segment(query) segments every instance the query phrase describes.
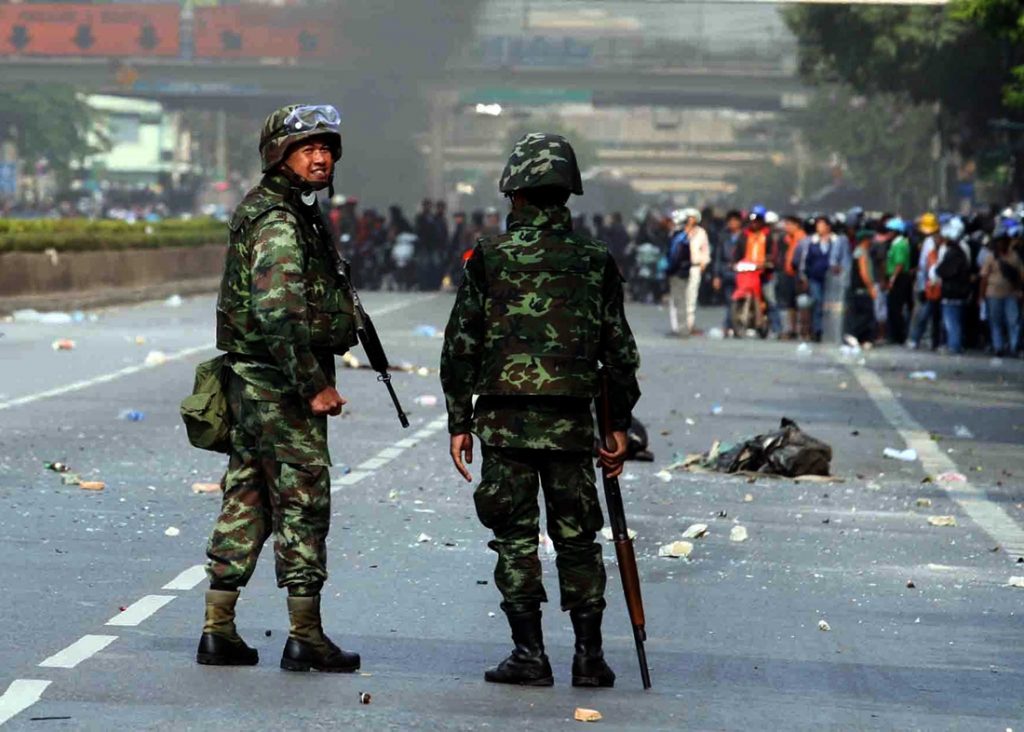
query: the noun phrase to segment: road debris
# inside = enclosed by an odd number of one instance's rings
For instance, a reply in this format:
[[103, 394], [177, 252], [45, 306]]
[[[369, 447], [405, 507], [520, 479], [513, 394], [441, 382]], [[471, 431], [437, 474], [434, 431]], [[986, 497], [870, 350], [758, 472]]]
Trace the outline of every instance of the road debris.
[[688, 558], [693, 551], [694, 545], [688, 541], [674, 541], [659, 548], [658, 556], [672, 558]]
[[418, 326], [414, 329], [414, 333], [419, 336], [431, 338], [438, 337], [440, 334], [437, 328], [431, 325], [424, 324]]
[[44, 463], [44, 467], [49, 470], [60, 473], [66, 473], [70, 471], [70, 467], [62, 462], [48, 462]]
[[904, 450], [900, 450], [890, 447], [886, 447], [883, 451], [883, 456], [889, 458], [905, 462], [915, 462], [918, 458], [918, 454], [916, 450], [912, 448], [908, 448]]
[[432, 537], [425, 533], [422, 533], [418, 536], [417, 541], [419, 543], [427, 543], [432, 542]]
[[361, 364], [358, 358], [350, 352], [346, 352], [341, 358], [342, 363], [346, 368], [360, 369]]
[[73, 339], [58, 339], [53, 341], [51, 345], [52, 350], [57, 351], [70, 351], [76, 349], [76, 343]]
[[102, 481], [79, 481], [78, 485], [81, 489], [91, 491], [103, 491], [106, 484]]
[[587, 708], [577, 707], [574, 713], [574, 720], [580, 722], [599, 722], [603, 717], [599, 711]]
[[417, 405], [431, 407], [437, 406], [439, 400], [436, 395], [420, 395], [413, 400]]
[[769, 433], [754, 436], [737, 443], [713, 442], [711, 448], [704, 454], [689, 455], [671, 465], [671, 469], [702, 469], [728, 473], [740, 472], [790, 477], [829, 476], [832, 449], [830, 445], [803, 432], [793, 420], [783, 417], [779, 429]]
[[[602, 536], [608, 541], [612, 541], [614, 537], [611, 527], [604, 527], [601, 531]], [[638, 535], [636, 531], [632, 529], [627, 529], [629, 539], [635, 539]]]
[[956, 438], [973, 439], [975, 434], [965, 425], [959, 424], [954, 426], [954, 434]]
[[913, 371], [908, 374], [908, 378], [911, 380], [926, 380], [935, 381], [937, 378], [937, 372], [930, 370], [925, 371]]
[[915, 500], [915, 506], [919, 508], [927, 508], [932, 506], [932, 500], [924, 497], [920, 497]]
[[120, 412], [118, 416], [119, 420], [134, 422], [139, 422], [145, 420], [145, 413], [141, 411], [132, 409], [125, 409]]
[[176, 537], [180, 535], [180, 529], [174, 526], [170, 526], [164, 531], [164, 535], [170, 537]]
[[691, 524], [683, 533], [682, 536], [685, 539], [695, 539], [704, 537], [708, 532], [708, 525], [701, 523]]
[[752, 502], [754, 501], [754, 497], [752, 494], [748, 493], [746, 494], [745, 494], [743, 498], [743, 502], [748, 503]]
[[724, 412], [723, 407], [719, 404], [715, 403], [717, 404], [713, 404], [710, 410], [710, 414], [715, 416], [720, 415]]
[[745, 542], [748, 538], [748, 533], [746, 528], [740, 524], [732, 527], [729, 537], [731, 542]]
[[912, 580], [908, 580], [906, 583], [906, 587], [910, 589], [912, 589], [916, 588], [916, 583]]
[[372, 698], [372, 694], [365, 692], [360, 692], [358, 697], [360, 705], [367, 705], [371, 704]]
[[955, 516], [949, 515], [937, 515], [928, 517], [928, 523], [933, 526], [940, 527], [955, 527], [957, 524]]
[[801, 342], [796, 349], [796, 354], [799, 356], [809, 356], [813, 354], [813, 349], [809, 342]]
[[830, 624], [826, 620], [822, 619], [818, 623], [818, 628], [820, 631], [827, 632], [831, 630]]
[[939, 483], [966, 483], [967, 479], [964, 474], [953, 471], [948, 471], [936, 476], [936, 481]]
[[670, 482], [672, 479], [672, 475], [667, 469], [663, 469], [655, 473], [655, 478], [656, 477], [663, 482]]
[[1007, 586], [1012, 587], [1020, 588], [1024, 589], [1024, 576], [1011, 576], [1007, 582]]
[[177, 294], [173, 294], [164, 301], [164, 305], [167, 307], [176, 308], [183, 306], [183, 298]]
[[191, 489], [194, 494], [207, 493], [217, 493], [221, 492], [221, 483], [208, 483], [196, 482], [198, 483], [193, 483]]
[[167, 361], [167, 357], [165, 353], [161, 351], [150, 351], [147, 355], [144, 361], [144, 365], [148, 367], [154, 367], [164, 365]]

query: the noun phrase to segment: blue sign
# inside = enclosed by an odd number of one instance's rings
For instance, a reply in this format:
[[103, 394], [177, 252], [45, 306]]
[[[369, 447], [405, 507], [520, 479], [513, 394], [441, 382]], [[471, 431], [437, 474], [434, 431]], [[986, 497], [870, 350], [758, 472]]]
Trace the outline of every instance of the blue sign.
[[0, 196], [13, 197], [17, 194], [17, 171], [15, 162], [2, 162], [0, 165]]

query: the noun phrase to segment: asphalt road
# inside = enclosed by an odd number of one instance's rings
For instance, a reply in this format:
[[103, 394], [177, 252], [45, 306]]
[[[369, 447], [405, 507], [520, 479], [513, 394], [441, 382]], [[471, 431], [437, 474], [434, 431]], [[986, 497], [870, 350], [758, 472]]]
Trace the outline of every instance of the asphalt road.
[[[190, 390], [193, 366], [212, 351], [213, 298], [189, 298], [177, 309], [159, 303], [97, 311], [98, 320], [74, 325], [0, 323], [0, 717], [9, 729], [556, 729], [572, 727], [575, 706], [598, 709], [605, 728], [619, 730], [987, 730], [1024, 729], [1023, 589], [1006, 586], [1011, 575], [1024, 575], [1024, 487], [1024, 363], [883, 349], [845, 360], [835, 347], [800, 355], [792, 343], [666, 338], [667, 313], [649, 305], [629, 308], [643, 357], [640, 417], [649, 427], [655, 463], [629, 463], [622, 482], [644, 582], [653, 690], [642, 692], [610, 545], [606, 652], [620, 679], [614, 691], [570, 688], [571, 626], [554, 604], [545, 615], [547, 642], [557, 681], [551, 690], [485, 685], [481, 672], [510, 649], [483, 529], [475, 520], [471, 492], [451, 469], [436, 366], [442, 340], [416, 332], [421, 324], [443, 329], [452, 296], [368, 294], [365, 298], [393, 359], [430, 369], [394, 377], [413, 424], [403, 432], [371, 371], [339, 370], [348, 413], [332, 423], [333, 522], [324, 613], [330, 633], [363, 656], [362, 675], [288, 675], [276, 666], [288, 627], [283, 593], [275, 587], [270, 547], [240, 604], [239, 629], [263, 656], [258, 668], [220, 669], [194, 665], [195, 645], [201, 628], [204, 545], [218, 506], [217, 495], [191, 493], [192, 483], [219, 480], [224, 459], [189, 448], [177, 415], [177, 403]], [[835, 484], [674, 472], [657, 476], [675, 455], [706, 450], [711, 442], [771, 430], [785, 414], [834, 447]], [[710, 525], [688, 561], [658, 557], [658, 550], [696, 521]], [[101, 493], [66, 485], [42, 464], [61, 460], [85, 478], [107, 482]], [[909, 444], [919, 451], [912, 463], [882, 458], [883, 449]], [[543, 555], [549, 593], [557, 598], [553, 556]], [[54, 352], [50, 343], [64, 337], [76, 340], [75, 350]], [[170, 356], [162, 365], [142, 366], [151, 350]], [[956, 527], [931, 526], [933, 515], [953, 515]], [[728, 531], [739, 523], [750, 539], [731, 543]], [[935, 369], [936, 381], [908, 379], [919, 369]], [[962, 473], [963, 483], [935, 480], [945, 470]], [[141, 422], [118, 419], [127, 408], [145, 413]], [[437, 396], [437, 405], [416, 404], [419, 396]], [[708, 326], [721, 316], [711, 310], [701, 317]]]

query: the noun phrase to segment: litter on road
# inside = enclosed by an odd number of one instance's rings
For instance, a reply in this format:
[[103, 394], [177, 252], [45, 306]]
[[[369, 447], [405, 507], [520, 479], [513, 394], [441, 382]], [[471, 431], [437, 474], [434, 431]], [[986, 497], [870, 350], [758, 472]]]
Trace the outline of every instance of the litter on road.
[[167, 307], [175, 308], [183, 306], [183, 298], [177, 294], [173, 294], [164, 301], [164, 305]]
[[905, 462], [915, 462], [918, 458], [918, 454], [916, 450], [912, 448], [908, 448], [903, 450], [899, 450], [891, 447], [886, 447], [883, 451], [883, 457], [894, 459]]
[[372, 694], [365, 692], [359, 692], [359, 703], [363, 705], [369, 705], [372, 700]]
[[831, 630], [830, 624], [826, 620], [822, 619], [818, 623], [818, 628], [820, 631], [827, 632]]
[[912, 380], [926, 380], [935, 381], [937, 378], [937, 372], [930, 370], [925, 371], [913, 371], [908, 374], [908, 378]]
[[165, 353], [161, 351], [150, 351], [147, 355], [144, 361], [144, 365], [148, 367], [152, 367], [164, 365], [167, 361], [167, 358]]
[[954, 434], [957, 438], [972, 439], [974, 438], [974, 434], [966, 425], [959, 424], [954, 427]]
[[690, 455], [669, 467], [679, 469], [690, 469], [694, 467], [728, 473], [747, 472], [792, 477], [813, 475], [828, 476], [832, 457], [832, 449], [830, 445], [803, 432], [793, 420], [783, 417], [778, 430], [748, 438], [738, 443], [727, 443], [715, 441], [708, 452], [701, 455]]
[[579, 707], [575, 709], [574, 715], [574, 719], [579, 722], [596, 722], [601, 720], [602, 716], [600, 712], [596, 710]]
[[105, 483], [101, 481], [79, 481], [78, 484], [81, 489], [91, 491], [101, 491], [105, 489]]
[[425, 533], [422, 533], [418, 536], [417, 541], [419, 543], [428, 543], [432, 541], [432, 537]]
[[1024, 589], [1024, 576], [1011, 576], [1007, 582], [1007, 586], [1012, 587], [1020, 588]]
[[921, 497], [916, 499], [915, 503], [916, 507], [923, 508], [927, 508], [932, 506], [932, 500], [928, 498]]
[[965, 483], [967, 480], [964, 474], [953, 471], [949, 471], [941, 474], [936, 477], [936, 481], [940, 483]]
[[144, 421], [145, 413], [138, 410], [130, 409], [126, 409], [119, 412], [118, 418], [125, 421], [136, 422]]
[[694, 545], [688, 541], [675, 541], [668, 544], [661, 546], [658, 553], [659, 557], [678, 558], [688, 558], [693, 551]]
[[708, 532], [708, 525], [701, 523], [691, 524], [683, 533], [682, 536], [685, 539], [694, 539], [704, 537]]
[[176, 537], [180, 535], [180, 530], [176, 527], [171, 526], [167, 528], [164, 532], [165, 536], [172, 537]]
[[928, 523], [933, 526], [940, 527], [955, 527], [957, 524], [955, 516], [949, 515], [928, 516]]
[[221, 490], [221, 483], [206, 483], [199, 482], [193, 483], [191, 489], [194, 494], [207, 493], [219, 493]]
[[439, 401], [437, 396], [433, 395], [420, 395], [413, 400], [417, 405], [430, 407], [437, 406]]
[[69, 339], [57, 339], [52, 342], [51, 347], [54, 351], [70, 351], [76, 349], [76, 341]]
[[745, 542], [748, 538], [748, 533], [746, 528], [740, 524], [732, 527], [729, 537], [731, 542]]
[[672, 479], [672, 475], [666, 468], [655, 473], [655, 477], [656, 477], [663, 482], [670, 482]]
[[[602, 535], [606, 540], [611, 541], [615, 538], [614, 537], [611, 527], [604, 527], [601, 531]], [[627, 529], [628, 537], [631, 539], [635, 539], [638, 535], [636, 531], [632, 529]]]
[[414, 333], [419, 336], [431, 338], [440, 336], [437, 328], [431, 325], [418, 325], [414, 330]]

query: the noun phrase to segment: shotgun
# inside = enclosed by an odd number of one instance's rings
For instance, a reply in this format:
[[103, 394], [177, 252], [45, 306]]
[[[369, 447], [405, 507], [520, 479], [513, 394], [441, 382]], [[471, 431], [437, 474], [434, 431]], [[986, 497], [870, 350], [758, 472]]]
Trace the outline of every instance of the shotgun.
[[[621, 581], [633, 631], [643, 688], [650, 689], [651, 683], [644, 642], [646, 641], [645, 618], [638, 569], [632, 540], [629, 536], [618, 478], [608, 478], [607, 469], [602, 469], [602, 476], [609, 520], [611, 526]], [[609, 398], [609, 381], [607, 372], [601, 371], [601, 394], [598, 400], [599, 431], [602, 442], [607, 449], [614, 450], [615, 446], [611, 439], [611, 418]]]

